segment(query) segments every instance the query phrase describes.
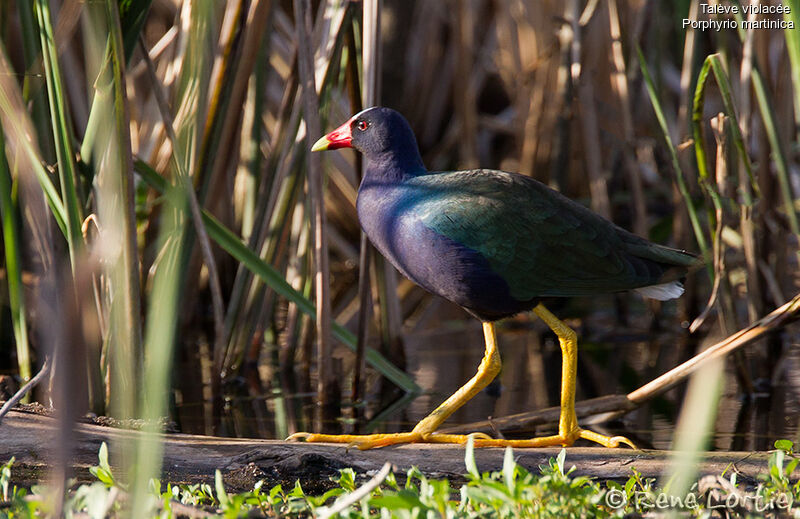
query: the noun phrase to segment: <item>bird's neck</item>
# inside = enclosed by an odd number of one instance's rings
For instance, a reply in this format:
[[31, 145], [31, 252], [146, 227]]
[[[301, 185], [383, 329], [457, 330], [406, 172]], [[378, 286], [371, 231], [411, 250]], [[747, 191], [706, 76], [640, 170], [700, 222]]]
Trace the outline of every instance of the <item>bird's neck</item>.
[[406, 152], [388, 152], [382, 153], [376, 156], [365, 157], [366, 167], [364, 180], [373, 183], [394, 183], [403, 181], [416, 176], [427, 174], [427, 171], [418, 152], [415, 148], [412, 153]]

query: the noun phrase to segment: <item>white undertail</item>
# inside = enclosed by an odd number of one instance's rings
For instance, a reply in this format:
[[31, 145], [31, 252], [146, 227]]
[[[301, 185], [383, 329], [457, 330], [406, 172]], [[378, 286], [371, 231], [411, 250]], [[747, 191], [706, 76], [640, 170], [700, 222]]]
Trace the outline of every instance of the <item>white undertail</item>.
[[683, 294], [684, 288], [681, 282], [677, 281], [673, 281], [671, 282], [638, 288], [633, 290], [645, 297], [663, 301], [678, 298]]

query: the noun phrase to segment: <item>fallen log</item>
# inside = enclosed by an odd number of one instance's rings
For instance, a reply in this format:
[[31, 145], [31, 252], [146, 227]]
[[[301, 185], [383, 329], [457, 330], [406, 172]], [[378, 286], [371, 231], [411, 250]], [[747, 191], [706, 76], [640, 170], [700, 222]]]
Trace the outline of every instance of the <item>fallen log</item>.
[[[163, 434], [164, 456], [162, 481], [177, 483], [212, 483], [216, 469], [221, 471], [227, 488], [232, 491], [250, 490], [261, 479], [269, 486], [279, 483], [290, 487], [299, 479], [308, 493], [330, 489], [330, 476], [336, 476], [339, 469], [350, 467], [363, 476], [374, 475], [387, 461], [393, 464], [395, 473], [401, 475], [412, 466], [417, 466], [426, 476], [450, 478], [452, 483], [459, 484], [465, 480], [464, 447], [456, 445], [420, 444], [397, 446], [365, 451], [340, 445], [295, 443], [275, 440], [239, 439], [180, 434]], [[13, 484], [28, 486], [43, 481], [56, 456], [53, 450], [59, 433], [54, 418], [12, 409], [0, 426], [0, 463], [16, 457], [12, 472]], [[603, 479], [626, 480], [634, 467], [645, 477], [658, 477], [665, 469], [670, 452], [664, 451], [641, 451], [587, 447], [572, 447], [567, 450], [566, 465], [576, 467], [575, 475], [585, 475]], [[109, 445], [111, 465], [118, 477], [125, 476], [115, 461], [115, 450], [131, 446], [142, 432], [78, 423], [74, 427], [76, 440], [71, 460], [78, 481], [93, 481], [87, 469], [97, 464], [97, 455], [103, 441]], [[698, 469], [700, 475], [718, 475], [727, 470], [737, 470], [742, 478], [754, 479], [758, 474], [767, 472], [767, 453], [729, 452], [713, 452], [702, 455]], [[515, 457], [521, 465], [534, 472], [559, 453], [558, 448], [515, 449]], [[496, 447], [475, 450], [477, 465], [481, 471], [494, 471], [502, 468], [504, 450]]]

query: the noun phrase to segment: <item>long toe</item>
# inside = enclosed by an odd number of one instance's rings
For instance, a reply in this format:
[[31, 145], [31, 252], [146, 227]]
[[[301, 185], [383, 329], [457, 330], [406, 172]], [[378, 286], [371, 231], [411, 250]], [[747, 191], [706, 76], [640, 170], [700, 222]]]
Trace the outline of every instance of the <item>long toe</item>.
[[622, 443], [634, 449], [638, 449], [633, 442], [625, 437], [621, 436], [610, 437], [589, 430], [581, 429], [577, 429], [566, 435], [555, 435], [529, 439], [521, 440], [489, 439], [476, 439], [474, 443], [475, 447], [501, 447], [524, 448], [556, 447], [558, 446], [567, 447], [572, 446], [578, 438], [586, 439], [597, 443], [606, 447], [612, 448], [619, 447]]
[[397, 444], [414, 443], [423, 441], [423, 434], [411, 432], [403, 433], [377, 434], [365, 435], [338, 435], [306, 433], [302, 432], [293, 434], [287, 438], [287, 441], [301, 440], [311, 443], [338, 443], [351, 445], [363, 450]]
[[589, 430], [581, 429], [580, 432], [580, 438], [586, 439], [597, 443], [606, 447], [613, 448], [619, 447], [621, 443], [624, 444], [637, 451], [638, 449], [635, 444], [627, 438], [623, 436], [617, 436], [609, 437]]
[[571, 446], [574, 442], [576, 438], [569, 436], [554, 435], [550, 436], [520, 440], [494, 439], [487, 440], [483, 439], [476, 439], [474, 443], [474, 447], [501, 447], [524, 448], [531, 448], [554, 447], [560, 446], [565, 447]]
[[465, 444], [470, 436], [479, 441], [492, 440], [488, 435], [481, 433], [475, 433], [468, 435], [461, 435], [413, 432], [379, 434], [363, 435], [334, 435], [318, 434], [299, 432], [288, 437], [287, 441], [302, 441], [314, 443], [342, 443], [355, 446], [361, 450], [383, 447], [393, 445], [412, 443], [436, 443]]

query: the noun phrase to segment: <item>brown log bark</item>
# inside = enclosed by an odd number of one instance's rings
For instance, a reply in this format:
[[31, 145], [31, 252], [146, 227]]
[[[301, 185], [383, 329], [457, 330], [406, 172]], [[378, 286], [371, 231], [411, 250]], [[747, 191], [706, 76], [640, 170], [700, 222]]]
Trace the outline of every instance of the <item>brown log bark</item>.
[[[289, 488], [299, 479], [307, 493], [316, 493], [332, 486], [329, 477], [337, 474], [340, 468], [352, 467], [361, 475], [377, 472], [387, 460], [394, 465], [395, 474], [402, 476], [413, 464], [428, 476], [449, 478], [456, 486], [465, 480], [464, 447], [457, 445], [417, 444], [362, 451], [341, 445], [296, 443], [273, 440], [238, 439], [179, 434], [164, 434], [165, 454], [162, 481], [176, 483], [213, 483], [215, 470], [220, 469], [228, 491], [250, 490], [256, 482], [263, 479], [268, 486], [280, 483]], [[0, 464], [14, 456], [16, 460], [12, 468], [12, 480], [15, 485], [27, 486], [42, 481], [55, 456], [53, 449], [58, 432], [55, 421], [50, 417], [15, 410], [9, 413], [0, 426]], [[575, 475], [586, 475], [602, 479], [627, 479], [634, 467], [645, 477], [657, 477], [665, 471], [670, 452], [573, 447], [567, 450], [566, 466], [576, 465]], [[97, 464], [97, 455], [102, 441], [109, 444], [111, 464], [117, 478], [124, 480], [125, 476], [116, 468], [114, 456], [115, 446], [131, 445], [140, 432], [80, 423], [75, 426], [76, 444], [72, 464], [79, 482], [93, 480], [87, 469]], [[708, 474], [719, 475], [733, 466], [741, 478], [754, 478], [757, 474], [767, 472], [767, 453], [716, 452], [702, 455], [698, 468], [700, 475]], [[519, 464], [534, 472], [558, 454], [559, 448], [515, 449], [515, 458]], [[505, 450], [497, 448], [476, 449], [476, 460], [479, 471], [501, 470]]]

